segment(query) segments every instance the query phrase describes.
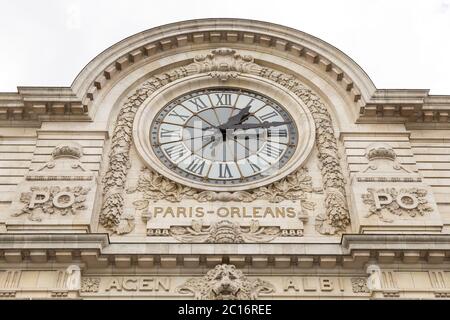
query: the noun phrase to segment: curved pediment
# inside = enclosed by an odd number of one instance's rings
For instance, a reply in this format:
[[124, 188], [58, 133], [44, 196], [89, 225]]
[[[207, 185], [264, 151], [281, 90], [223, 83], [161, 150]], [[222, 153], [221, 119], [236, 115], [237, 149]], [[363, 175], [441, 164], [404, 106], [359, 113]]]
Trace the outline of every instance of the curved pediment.
[[[18, 93], [0, 93], [0, 124], [7, 126], [24, 123], [28, 126], [40, 126], [42, 121], [72, 120], [77, 121], [93, 120], [102, 101], [98, 97], [103, 97], [109, 89], [133, 71], [140, 69], [148, 74], [160, 73], [163, 68], [171, 68], [192, 62], [196, 55], [222, 47], [227, 47], [251, 54], [260, 63], [288, 73], [294, 68], [302, 68], [310, 73], [303, 79], [321, 79], [335, 89], [343, 100], [342, 105], [346, 105], [347, 120], [358, 123], [405, 123], [409, 128], [420, 127], [435, 127], [446, 128], [450, 126], [448, 111], [450, 104], [450, 96], [429, 96], [429, 90], [377, 89], [369, 77], [356, 62], [341, 51], [326, 42], [306, 33], [290, 28], [266, 22], [242, 19], [228, 19], [216, 18], [184, 21], [153, 28], [131, 36], [108, 48], [92, 60], [77, 76], [70, 88], [50, 87], [18, 87]], [[145, 74], [140, 78], [133, 81], [145, 81]], [[341, 107], [337, 107], [337, 114], [341, 113]], [[153, 67], [143, 68], [153, 63]], [[301, 70], [296, 76], [302, 76]]]
[[307, 63], [326, 72], [337, 82], [341, 82], [356, 102], [363, 96], [367, 101], [376, 89], [369, 77], [352, 59], [336, 48], [324, 41], [301, 31], [270, 23], [243, 19], [201, 19], [175, 23], [147, 30], [129, 37], [110, 47], [95, 58], [82, 70], [73, 83], [72, 87], [78, 96], [83, 96], [85, 104], [94, 98], [97, 91], [118, 72], [122, 72], [133, 64], [143, 59], [150, 59], [156, 55], [165, 55], [170, 56], [170, 51], [177, 50], [201, 48], [207, 45], [218, 46], [241, 46], [255, 51], [268, 52], [288, 57], [298, 63]]

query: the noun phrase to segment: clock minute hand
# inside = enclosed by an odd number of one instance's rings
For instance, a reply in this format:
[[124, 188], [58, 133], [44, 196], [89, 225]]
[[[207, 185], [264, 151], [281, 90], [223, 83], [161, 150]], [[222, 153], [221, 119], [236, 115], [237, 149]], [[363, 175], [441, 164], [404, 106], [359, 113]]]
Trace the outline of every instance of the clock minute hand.
[[235, 125], [230, 127], [230, 129], [240, 129], [244, 130], [256, 128], [264, 128], [275, 127], [289, 124], [292, 122], [290, 121], [286, 122], [265, 122], [258, 124], [253, 124], [249, 123], [245, 124], [241, 124]]

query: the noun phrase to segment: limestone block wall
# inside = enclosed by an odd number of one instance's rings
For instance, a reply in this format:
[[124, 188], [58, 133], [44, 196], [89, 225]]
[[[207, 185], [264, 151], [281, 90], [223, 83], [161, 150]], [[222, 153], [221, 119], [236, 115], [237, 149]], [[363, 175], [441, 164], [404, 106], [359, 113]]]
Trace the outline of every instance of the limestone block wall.
[[432, 187], [437, 204], [445, 225], [450, 225], [450, 130], [417, 130], [412, 132], [411, 137], [411, 143], [412, 151], [417, 162], [418, 169], [424, 178], [424, 181]]
[[2, 128], [2, 134], [0, 134], [0, 209], [3, 213], [0, 218], [0, 225], [6, 218], [5, 214], [9, 209], [13, 197], [17, 190], [17, 184], [24, 180], [24, 175], [28, 172], [36, 146], [36, 134], [34, 129], [14, 128]]
[[350, 133], [343, 133], [341, 139], [345, 149], [348, 172], [351, 174], [362, 171], [366, 166], [367, 168], [368, 160], [365, 155], [367, 147], [376, 142], [379, 143], [385, 143], [391, 146], [394, 150], [397, 156], [397, 161], [407, 169], [414, 172], [417, 171], [417, 161], [414, 155], [411, 142], [409, 138], [409, 133], [386, 133], [382, 134], [372, 133], [360, 133], [356, 132]]

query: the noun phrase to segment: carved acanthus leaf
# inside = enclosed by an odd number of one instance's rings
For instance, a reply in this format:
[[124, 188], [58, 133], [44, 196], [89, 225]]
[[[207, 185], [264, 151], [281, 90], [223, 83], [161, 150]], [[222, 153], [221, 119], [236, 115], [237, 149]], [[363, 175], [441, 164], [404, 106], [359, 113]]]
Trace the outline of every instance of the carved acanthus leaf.
[[281, 231], [279, 227], [264, 227], [260, 226], [257, 220], [252, 220], [251, 225], [247, 227], [241, 226], [237, 223], [226, 220], [218, 221], [208, 226], [203, 226], [202, 221], [198, 220], [193, 220], [191, 226], [174, 226], [170, 228], [169, 233], [170, 235], [181, 242], [198, 243], [244, 243], [248, 242], [252, 243], [257, 242], [268, 242], [274, 239], [280, 235]]

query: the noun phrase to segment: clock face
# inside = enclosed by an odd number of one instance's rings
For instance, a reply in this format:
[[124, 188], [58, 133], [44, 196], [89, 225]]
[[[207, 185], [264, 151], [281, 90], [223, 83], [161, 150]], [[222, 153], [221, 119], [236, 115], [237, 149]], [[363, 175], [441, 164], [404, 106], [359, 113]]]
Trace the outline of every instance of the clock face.
[[193, 92], [178, 98], [167, 105], [157, 114], [150, 128], [150, 141], [154, 152], [161, 162], [172, 171], [185, 178], [198, 182], [216, 185], [235, 185], [260, 180], [277, 174], [278, 170], [282, 168], [294, 154], [298, 141], [297, 129], [291, 115], [275, 101], [262, 95], [248, 91], [228, 89], [211, 89]]

